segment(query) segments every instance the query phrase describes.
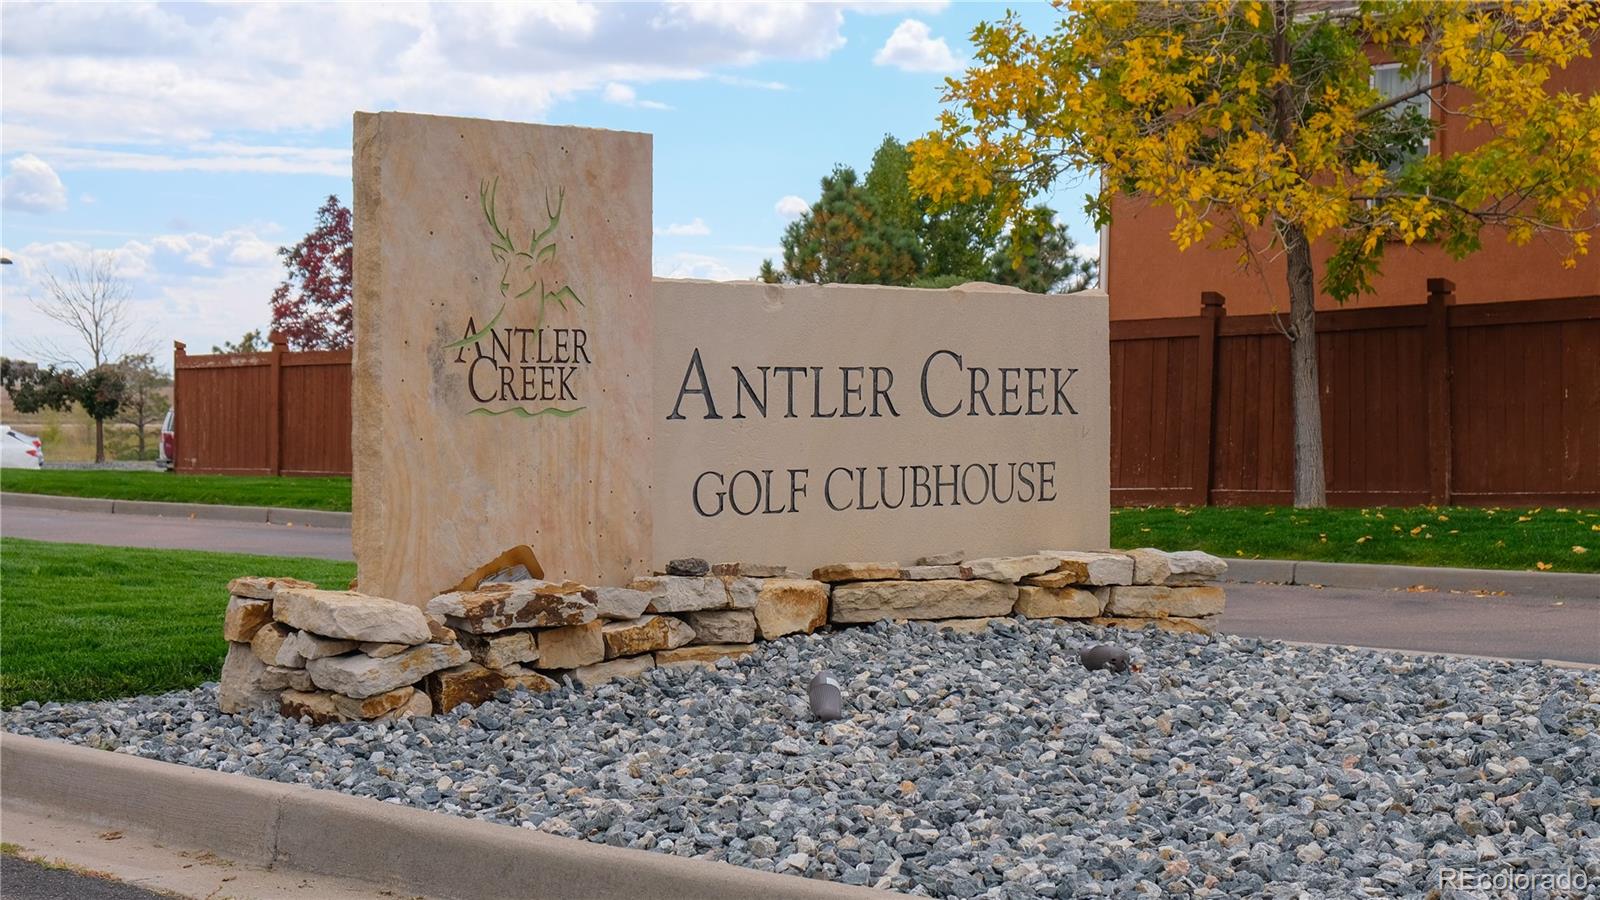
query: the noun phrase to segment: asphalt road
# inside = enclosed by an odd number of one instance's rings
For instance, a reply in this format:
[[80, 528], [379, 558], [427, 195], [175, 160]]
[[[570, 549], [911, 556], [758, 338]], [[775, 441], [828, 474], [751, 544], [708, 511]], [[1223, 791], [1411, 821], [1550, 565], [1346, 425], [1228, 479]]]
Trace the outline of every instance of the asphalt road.
[[0, 512], [0, 535], [56, 542], [72, 542], [116, 546], [196, 550], [346, 560], [354, 560], [350, 532], [345, 529], [198, 519], [9, 507]]
[[152, 892], [123, 882], [46, 866], [7, 854], [0, 858], [0, 882], [5, 900], [169, 900], [173, 895]]
[[1520, 596], [1478, 597], [1467, 593], [1427, 592], [1227, 583], [1227, 603], [1219, 628], [1226, 632], [1285, 640], [1355, 645], [1406, 650], [1498, 656], [1525, 659], [1553, 659], [1600, 664], [1600, 600]]
[[[1531, 596], [1479, 597], [1465, 593], [1377, 590], [1229, 583], [1227, 610], [1220, 621], [1223, 631], [1288, 640], [1533, 659], [1556, 659], [1600, 664], [1600, 601]], [[347, 560], [353, 559], [349, 531], [343, 529], [7, 507], [0, 517], [0, 534], [42, 540], [124, 546], [189, 549]]]

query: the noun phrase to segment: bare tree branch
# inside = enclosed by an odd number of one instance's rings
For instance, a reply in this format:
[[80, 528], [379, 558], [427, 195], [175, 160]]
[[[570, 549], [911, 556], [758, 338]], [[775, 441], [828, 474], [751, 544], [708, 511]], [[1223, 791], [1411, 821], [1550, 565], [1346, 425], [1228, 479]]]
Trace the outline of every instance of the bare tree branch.
[[[96, 368], [120, 357], [130, 343], [135, 342], [133, 312], [130, 305], [131, 285], [116, 273], [111, 254], [91, 251], [85, 260], [67, 264], [58, 272], [45, 267], [40, 281], [45, 297], [30, 299], [41, 314], [67, 327], [77, 336], [91, 363], [83, 367], [81, 358], [68, 357], [73, 363], [86, 370]], [[60, 348], [52, 344], [44, 345], [52, 355], [60, 355]]]
[[1424, 94], [1428, 94], [1437, 89], [1458, 83], [1449, 77], [1445, 76], [1429, 84], [1395, 96], [1379, 103], [1374, 104], [1357, 113], [1356, 118], [1363, 118], [1401, 104], [1413, 98]]

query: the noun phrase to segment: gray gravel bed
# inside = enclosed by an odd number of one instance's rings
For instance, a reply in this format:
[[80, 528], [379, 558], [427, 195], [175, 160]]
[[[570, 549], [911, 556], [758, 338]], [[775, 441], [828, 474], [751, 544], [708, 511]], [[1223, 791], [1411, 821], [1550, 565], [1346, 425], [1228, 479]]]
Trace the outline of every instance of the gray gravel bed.
[[[1420, 896], [1438, 887], [1441, 869], [1580, 875], [1600, 885], [1600, 674], [1517, 663], [1288, 646], [1254, 639], [1117, 632], [1013, 620], [974, 636], [885, 624], [783, 640], [713, 671], [656, 669], [639, 680], [533, 695], [520, 693], [430, 720], [312, 727], [271, 717], [249, 720], [215, 712], [214, 687], [103, 703], [24, 705], [4, 713], [5, 729], [205, 768], [318, 787], [609, 844], [947, 897], [1216, 896]], [[847, 719], [823, 725], [809, 720], [805, 684], [823, 667], [846, 687]], [[1121, 675], [1083, 670], [1074, 651], [1105, 638], [1130, 646], [1143, 670]]]

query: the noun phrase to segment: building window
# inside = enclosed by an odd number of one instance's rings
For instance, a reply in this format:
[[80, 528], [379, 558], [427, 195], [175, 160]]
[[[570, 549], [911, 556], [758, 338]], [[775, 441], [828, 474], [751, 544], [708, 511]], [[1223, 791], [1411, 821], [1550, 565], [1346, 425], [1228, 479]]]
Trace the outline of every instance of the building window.
[[[1384, 114], [1394, 126], [1389, 143], [1393, 148], [1385, 161], [1388, 171], [1396, 173], [1407, 164], [1430, 153], [1433, 128], [1430, 97], [1425, 92], [1413, 96], [1385, 110]], [[1430, 73], [1425, 69], [1407, 75], [1399, 63], [1388, 63], [1373, 66], [1371, 84], [1384, 100], [1413, 93], [1429, 83]]]

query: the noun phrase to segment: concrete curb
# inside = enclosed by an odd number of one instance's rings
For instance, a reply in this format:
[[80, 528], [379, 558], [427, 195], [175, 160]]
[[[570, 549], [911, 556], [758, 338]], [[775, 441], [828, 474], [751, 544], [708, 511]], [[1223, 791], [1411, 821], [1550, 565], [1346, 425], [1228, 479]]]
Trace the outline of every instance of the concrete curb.
[[0, 496], [0, 507], [33, 508], [80, 512], [113, 513], [114, 501], [107, 499], [30, 494], [24, 493], [2, 492]]
[[1252, 582], [1269, 582], [1281, 584], [1294, 584], [1295, 561], [1289, 560], [1257, 559], [1229, 559], [1227, 570], [1222, 577], [1225, 581]]
[[347, 512], [266, 507], [152, 501], [118, 500], [6, 492], [0, 494], [0, 505], [15, 507], [112, 514], [141, 515], [253, 523], [265, 523], [346, 529], [351, 528], [351, 513]]
[[1541, 572], [1278, 560], [1231, 559], [1223, 580], [1234, 582], [1267, 582], [1296, 585], [1314, 585], [1366, 589], [1403, 589], [1421, 585], [1440, 590], [1463, 590], [1502, 591], [1508, 594], [1548, 596], [1569, 599], [1600, 599], [1600, 574]]
[[537, 897], [547, 900], [697, 897], [706, 900], [823, 900], [829, 898], [868, 900], [898, 896], [887, 892], [749, 869], [724, 863], [612, 847], [321, 790], [212, 771], [6, 733], [0, 740], [0, 777], [9, 800], [110, 827], [141, 830], [166, 843], [208, 850], [226, 857], [263, 866], [279, 863], [301, 870], [373, 882], [409, 895], [486, 900]]

